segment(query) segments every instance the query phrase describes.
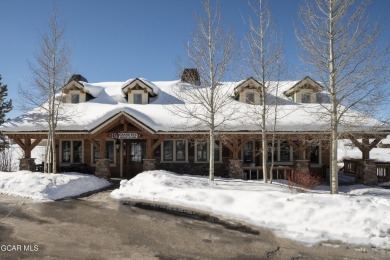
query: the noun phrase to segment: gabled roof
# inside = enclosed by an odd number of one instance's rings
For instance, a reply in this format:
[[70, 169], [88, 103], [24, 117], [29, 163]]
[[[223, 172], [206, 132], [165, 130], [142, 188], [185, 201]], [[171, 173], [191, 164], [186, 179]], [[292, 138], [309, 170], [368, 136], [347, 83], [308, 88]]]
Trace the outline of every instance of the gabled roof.
[[150, 95], [155, 96], [158, 94], [159, 88], [155, 85], [152, 83], [147, 81], [147, 80], [140, 78], [134, 78], [136, 79], [129, 80], [124, 83], [122, 87], [122, 91], [125, 93], [127, 93], [127, 91], [132, 89], [136, 87], [136, 86], [140, 86], [142, 88], [147, 90]]
[[323, 88], [319, 83], [312, 79], [308, 76], [307, 76], [301, 80], [289, 89], [284, 92], [284, 95], [289, 96], [290, 96], [294, 93], [300, 89], [301, 89], [306, 85], [310, 85], [311, 88], [316, 92], [324, 91], [323, 90]]
[[260, 83], [252, 77], [249, 77], [249, 78], [243, 81], [234, 88], [234, 91], [235, 93], [240, 91], [245, 88], [250, 88], [259, 89], [261, 87], [261, 83]]

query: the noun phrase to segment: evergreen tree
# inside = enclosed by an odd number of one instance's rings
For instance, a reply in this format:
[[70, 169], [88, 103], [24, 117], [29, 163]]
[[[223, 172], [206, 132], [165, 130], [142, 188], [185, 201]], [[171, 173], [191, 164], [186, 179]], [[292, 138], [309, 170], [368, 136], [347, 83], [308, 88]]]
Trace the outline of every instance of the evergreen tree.
[[2, 85], [1, 80], [2, 78], [0, 74], [0, 125], [1, 125], [7, 120], [5, 117], [7, 113], [11, 111], [13, 107], [12, 105], [12, 101], [11, 99], [7, 101], [4, 99], [7, 97], [8, 93], [7, 94], [8, 90], [7, 85]]

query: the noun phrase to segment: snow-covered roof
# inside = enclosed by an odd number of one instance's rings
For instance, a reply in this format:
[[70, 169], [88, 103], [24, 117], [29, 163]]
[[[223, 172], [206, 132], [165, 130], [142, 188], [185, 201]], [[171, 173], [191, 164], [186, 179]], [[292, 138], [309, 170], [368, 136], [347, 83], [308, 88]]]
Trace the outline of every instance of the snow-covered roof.
[[[196, 86], [178, 81], [156, 81], [152, 82], [139, 78], [143, 82], [150, 87], [157, 96], [150, 98], [149, 104], [144, 105], [134, 104], [129, 104], [122, 89], [138, 78], [134, 78], [123, 82], [106, 82], [94, 83], [80, 82], [84, 87], [94, 98], [86, 102], [76, 104], [64, 103], [61, 108], [57, 131], [74, 131], [91, 132], [104, 123], [111, 120], [119, 115], [124, 115], [153, 132], [171, 132], [208, 131], [207, 127], [193, 119], [189, 120], [179, 116], [174, 112], [180, 107], [186, 105], [184, 100], [177, 94], [182, 86], [190, 89]], [[270, 86], [278, 84], [279, 88], [270, 93], [270, 99], [278, 99], [276, 131], [287, 132], [294, 131], [329, 131], [329, 117], [319, 119], [318, 115], [324, 112], [324, 104], [307, 104], [295, 103], [282, 93], [294, 86], [300, 81], [284, 81], [282, 82], [270, 82]], [[234, 120], [226, 122], [218, 127], [217, 131], [235, 131], [246, 132], [259, 130], [259, 115], [253, 114], [253, 105], [240, 102], [234, 99], [234, 89], [244, 81], [221, 83], [219, 87], [223, 90], [225, 94], [231, 97], [231, 103], [228, 108], [224, 109], [223, 113], [233, 115]], [[46, 131], [45, 114], [42, 108], [37, 108], [2, 125], [0, 131], [5, 132], [19, 132]], [[364, 124], [359, 113], [351, 112], [345, 115], [344, 126], [351, 125], [359, 125], [359, 131], [372, 130], [372, 126], [381, 124], [376, 119], [366, 118]], [[267, 124], [271, 131], [273, 123], [273, 118], [271, 115]]]

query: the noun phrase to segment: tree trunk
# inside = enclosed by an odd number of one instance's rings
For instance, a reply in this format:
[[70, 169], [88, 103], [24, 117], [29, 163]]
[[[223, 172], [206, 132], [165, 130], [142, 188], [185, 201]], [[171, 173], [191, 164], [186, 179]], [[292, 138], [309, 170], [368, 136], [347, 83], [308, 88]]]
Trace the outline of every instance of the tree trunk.
[[333, 19], [334, 5], [334, 1], [330, 0], [329, 13], [329, 49], [329, 81], [331, 100], [331, 158], [330, 177], [331, 194], [338, 194], [338, 178], [337, 155], [338, 126], [337, 100], [336, 83], [335, 63], [334, 50], [334, 24]]

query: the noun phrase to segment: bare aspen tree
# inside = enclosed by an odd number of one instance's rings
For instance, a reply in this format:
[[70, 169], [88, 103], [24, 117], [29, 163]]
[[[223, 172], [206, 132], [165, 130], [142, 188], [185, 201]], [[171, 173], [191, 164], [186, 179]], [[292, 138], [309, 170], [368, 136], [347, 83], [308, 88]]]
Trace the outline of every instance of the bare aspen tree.
[[44, 171], [49, 172], [56, 173], [56, 157], [55, 136], [58, 118], [62, 100], [60, 92], [60, 88], [65, 85], [69, 76], [70, 60], [70, 49], [65, 40], [65, 30], [59, 21], [55, 6], [50, 14], [47, 24], [48, 28], [46, 32], [41, 33], [41, 42], [38, 51], [35, 53], [33, 62], [29, 61], [29, 66], [31, 74], [30, 86], [18, 89], [24, 100], [24, 109], [28, 110], [34, 107], [39, 107], [44, 116], [48, 126], [47, 147], [46, 145]]
[[[272, 20], [270, 9], [266, 0], [257, 0], [249, 3], [255, 14], [256, 18], [249, 21], [249, 33], [247, 37], [249, 45], [249, 53], [248, 62], [251, 66], [251, 70], [254, 74], [254, 78], [260, 83], [260, 89], [256, 89], [261, 104], [253, 104], [252, 113], [258, 118], [257, 123], [260, 127], [262, 148], [262, 164], [264, 181], [267, 182], [267, 177], [269, 171], [271, 183], [272, 181], [272, 169], [274, 162], [273, 155], [271, 158], [271, 168], [268, 172], [268, 150], [271, 149], [272, 155], [275, 148], [275, 134], [277, 118], [278, 92], [280, 78], [285, 67], [283, 60], [283, 51], [282, 46], [279, 42], [278, 35]], [[268, 143], [267, 134], [271, 134], [271, 147], [268, 147]]]
[[[302, 57], [305, 62], [312, 67], [314, 76], [318, 77], [329, 94], [331, 104], [324, 104], [321, 111], [324, 111], [322, 120], [328, 120], [330, 127], [330, 161], [330, 181], [332, 194], [338, 194], [337, 142], [341, 133], [346, 131], [344, 122], [351, 120], [344, 120], [352, 109], [359, 111], [361, 115], [371, 116], [375, 115], [376, 110], [381, 102], [381, 98], [386, 96], [382, 87], [388, 75], [388, 66], [386, 62], [389, 52], [379, 45], [378, 38], [380, 30], [377, 24], [371, 24], [366, 11], [370, 1], [340, 0], [317, 0], [315, 1], [306, 1], [299, 11], [299, 17], [301, 24], [296, 31], [297, 36], [303, 48]], [[356, 117], [356, 122], [363, 119]]]
[[233, 34], [229, 31], [224, 29], [225, 25], [222, 22], [219, 7], [212, 8], [209, 0], [202, 2], [205, 14], [204, 17], [196, 16], [197, 28], [193, 31], [191, 40], [187, 47], [186, 51], [188, 62], [192, 67], [197, 69], [199, 75], [193, 75], [189, 73], [189, 77], [193, 76], [193, 84], [189, 86], [184, 84], [179, 89], [177, 94], [185, 103], [175, 106], [173, 112], [179, 116], [188, 119], [189, 126], [195, 124], [199, 127], [206, 127], [209, 132], [209, 180], [214, 181], [214, 157], [216, 129], [232, 118], [228, 108], [232, 102], [232, 93], [229, 94], [225, 87], [219, 83], [225, 78], [232, 60], [234, 43]]

